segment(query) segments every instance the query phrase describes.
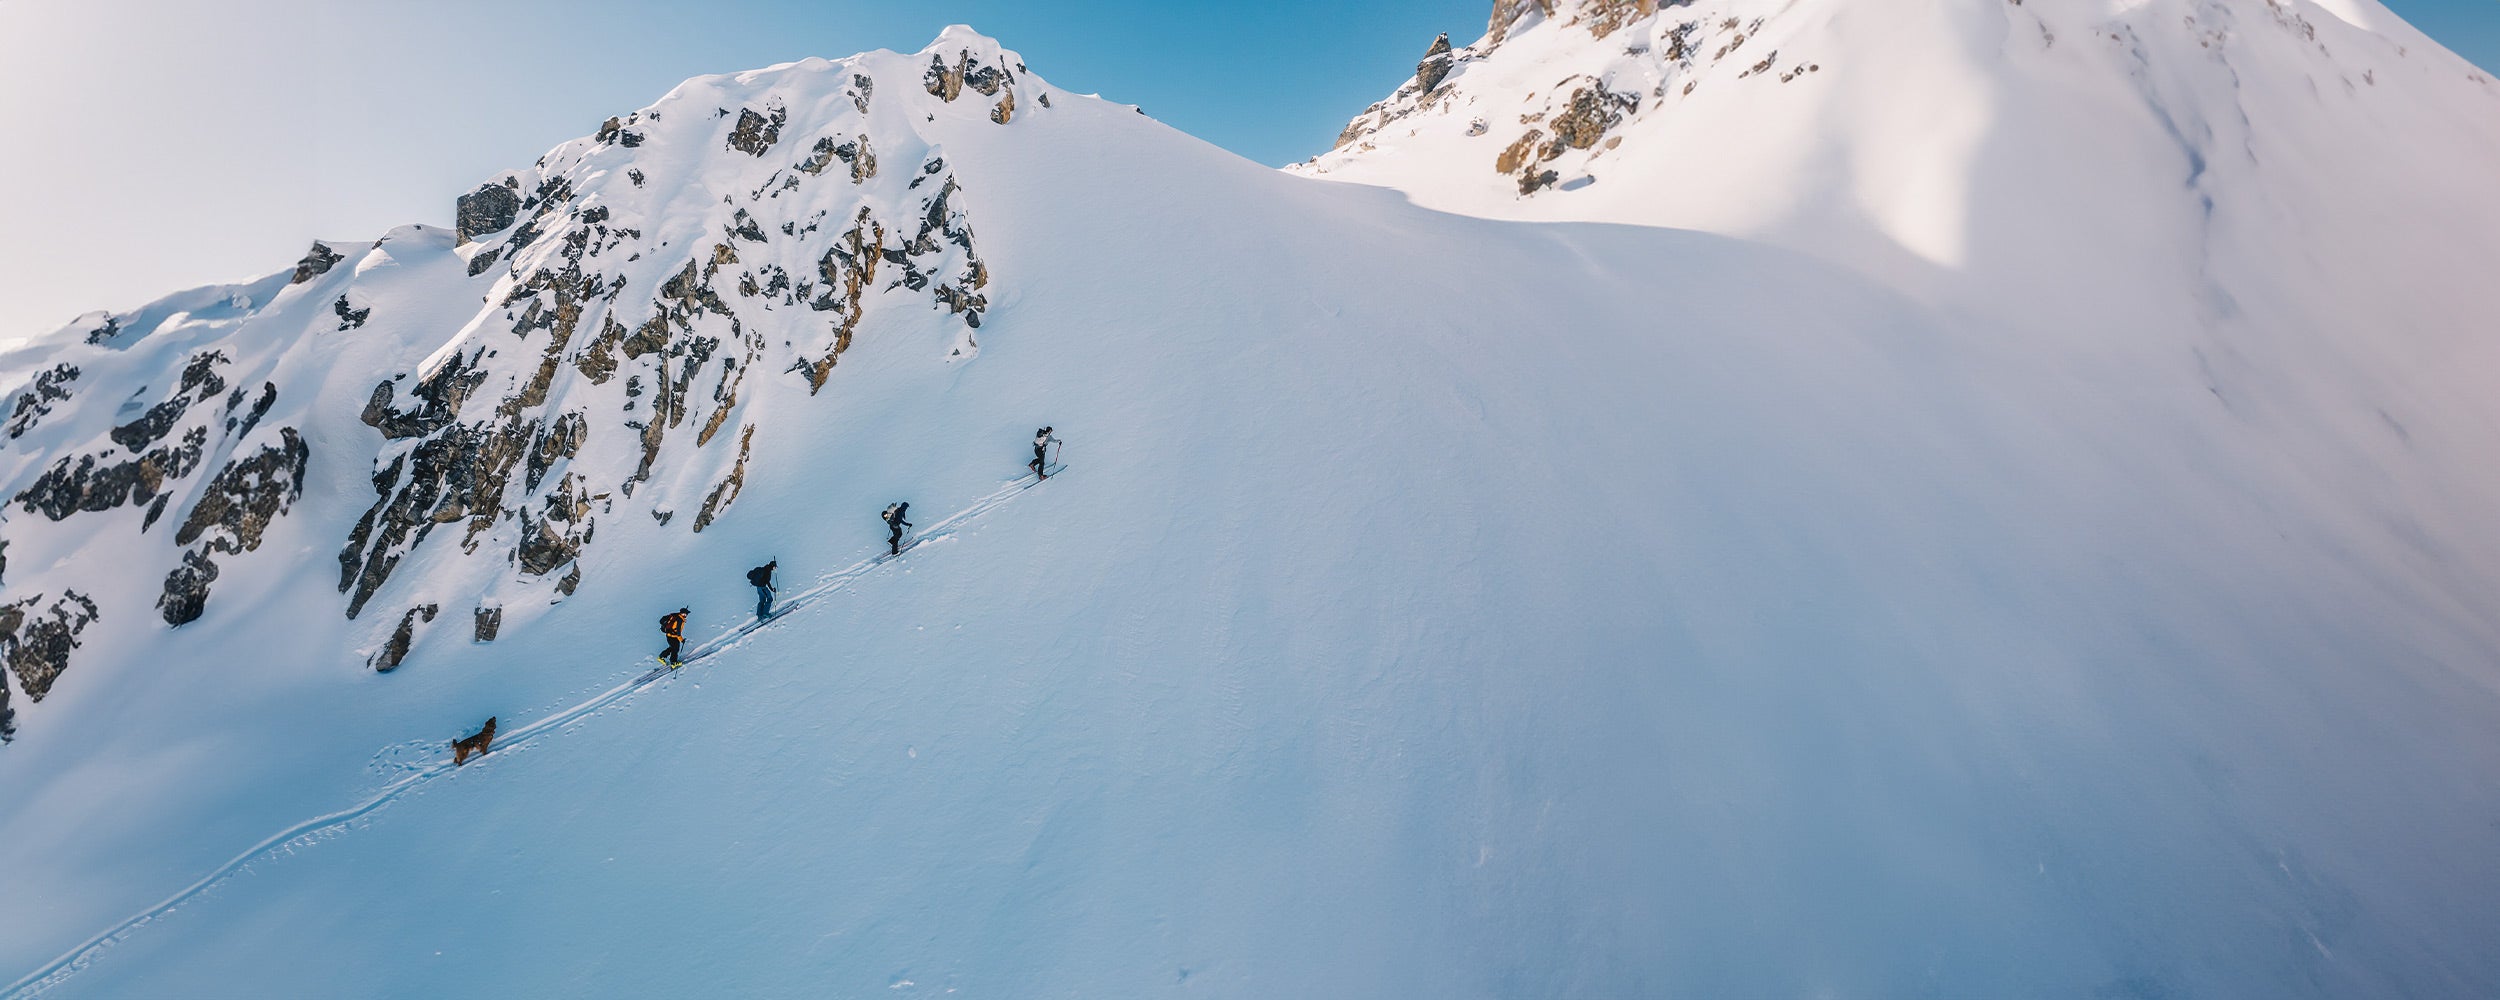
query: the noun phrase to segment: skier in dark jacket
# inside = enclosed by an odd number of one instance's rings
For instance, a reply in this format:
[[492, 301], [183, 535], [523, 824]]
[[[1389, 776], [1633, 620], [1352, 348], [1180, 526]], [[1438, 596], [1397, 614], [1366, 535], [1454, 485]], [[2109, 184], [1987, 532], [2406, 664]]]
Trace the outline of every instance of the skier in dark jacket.
[[684, 627], [689, 615], [689, 609], [682, 607], [675, 612], [664, 616], [660, 620], [661, 629], [667, 640], [667, 645], [660, 655], [662, 661], [673, 669], [681, 664], [681, 651]]
[[1034, 458], [1027, 464], [1037, 477], [1037, 481], [1047, 479], [1046, 469], [1048, 460], [1048, 447], [1058, 440], [1053, 435], [1053, 427], [1046, 426], [1037, 430], [1034, 441]]
[[747, 579], [756, 588], [758, 602], [756, 616], [759, 622], [771, 616], [773, 599], [776, 591], [773, 575], [778, 560], [774, 560], [750, 570]]
[[908, 502], [899, 502], [886, 509], [882, 516], [892, 532], [889, 539], [890, 555], [899, 555], [900, 544], [905, 530], [912, 525], [905, 519], [908, 507]]

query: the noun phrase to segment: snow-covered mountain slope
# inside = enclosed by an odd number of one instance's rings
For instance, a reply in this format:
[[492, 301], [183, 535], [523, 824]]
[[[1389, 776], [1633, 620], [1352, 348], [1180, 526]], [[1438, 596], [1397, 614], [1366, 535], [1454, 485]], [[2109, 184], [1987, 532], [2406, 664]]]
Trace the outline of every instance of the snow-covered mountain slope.
[[[1827, 0], [1704, 0], [1661, 7], [1647, 0], [1501, 0], [1484, 39], [1452, 52], [1439, 43], [1406, 86], [1350, 123], [1337, 148], [1293, 169], [1307, 175], [1395, 187], [1430, 207], [1496, 218], [1624, 222], [1685, 227], [1779, 243], [1861, 271], [1920, 300], [2003, 327], [2011, 339], [2076, 364], [2190, 368], [2242, 412], [2316, 403], [2317, 385], [2277, 391], [2308, 376], [2275, 356], [2373, 368], [2400, 352], [2426, 373], [2480, 372], [2496, 361], [2489, 333], [2500, 293], [2486, 277], [2500, 254], [2500, 206], [2487, 180], [2500, 170], [2500, 85], [2371, 0], [2114, 0], [1922, 0], [1876, 5]], [[2370, 386], [2368, 395], [2436, 399], [2466, 390], [2454, 378], [2439, 385]], [[2412, 427], [2444, 427], [2463, 415], [2390, 409], [2388, 419]], [[2364, 398], [2342, 398], [2333, 408], [2369, 418]]]
[[[294, 270], [248, 285], [183, 293], [128, 314], [97, 313], [6, 359], [20, 375], [0, 480], [14, 507], [11, 623], [18, 691], [37, 702], [85, 659], [113, 659], [112, 640], [89, 653], [83, 624], [187, 624], [216, 606], [256, 607], [297, 560], [256, 556], [263, 546], [336, 550], [338, 590], [370, 664], [393, 669], [444, 614], [480, 639], [534, 617], [581, 585], [580, 553], [600, 535], [632, 541], [670, 527], [700, 533], [736, 503], [762, 416], [823, 390], [869, 312], [899, 312], [888, 324], [949, 331], [936, 353], [952, 363], [973, 358], [990, 280], [964, 193], [929, 131], [937, 112], [999, 128], [1049, 114], [1050, 91], [990, 41], [966, 34], [878, 65], [816, 61], [696, 82], [460, 199], [458, 231], [405, 227], [372, 244], [316, 244]], [[314, 510], [290, 517], [307, 490]]]
[[[31, 426], [8, 446], [11, 497], [83, 455], [149, 491], [64, 517], [10, 507], [8, 599], [42, 610], [73, 588], [99, 609], [0, 759], [0, 977], [45, 995], [1517, 995], [2472, 995], [2500, 985], [2500, 787], [2493, 479], [2460, 458], [2500, 447], [2500, 404], [2456, 390], [2470, 345], [2398, 326], [2372, 352], [2320, 335], [2268, 344], [2266, 378], [2227, 387], [2151, 348], [2087, 354], [1798, 250], [1686, 230], [1445, 215], [1384, 190], [1265, 171], [1109, 102], [1051, 89], [993, 42], [957, 30], [928, 49], [702, 80], [464, 201], [460, 233], [410, 228], [250, 286], [188, 293], [4, 359]], [[644, 688], [658, 615], [684, 604], [709, 656]], [[771, 557], [806, 603], [747, 636], [744, 570]], [[112, 436], [172, 399], [161, 441], [202, 441], [184, 476]], [[197, 617], [172, 628], [159, 602], [187, 553], [218, 563]], [[882, 565], [878, 508], [902, 498], [937, 537]], [[1007, 492], [1041, 423], [1068, 437], [1065, 475]], [[446, 744], [494, 714], [504, 748], [453, 771]], [[2312, 433], [2369, 400], [2374, 438]], [[493, 642], [477, 643], [477, 608], [502, 609]]]

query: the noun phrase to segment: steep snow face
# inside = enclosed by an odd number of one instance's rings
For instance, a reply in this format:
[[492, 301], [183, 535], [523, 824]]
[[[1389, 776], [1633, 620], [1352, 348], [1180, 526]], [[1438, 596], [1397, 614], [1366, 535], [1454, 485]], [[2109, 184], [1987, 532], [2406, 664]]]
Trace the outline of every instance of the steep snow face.
[[[56, 522], [11, 507], [10, 533], [97, 524], [129, 547], [17, 564], [102, 593], [126, 556], [144, 574], [127, 614], [84, 627], [68, 670], [0, 756], [0, 989], [48, 996], [709, 995], [965, 996], [2487, 995], [2500, 982], [2500, 450], [2489, 394], [2452, 394], [2425, 357], [2471, 366], [2474, 343], [2391, 329], [2383, 351], [2299, 327], [2275, 339], [2160, 343], [2182, 328], [2104, 330], [2099, 341], [2013, 329], [1766, 242], [1654, 226], [1524, 223], [1426, 210], [1375, 186], [1314, 182], [1239, 161], [1134, 111], [1046, 89], [1000, 52], [1014, 96], [984, 94], [965, 33], [932, 51], [698, 82], [577, 151], [471, 195], [454, 231], [332, 245], [329, 269], [203, 293], [119, 321], [164, 356], [103, 395], [63, 399], [36, 384], [50, 354], [9, 368], [63, 444], [111, 431], [186, 397], [170, 438], [283, 455], [286, 427], [305, 441], [304, 485], [178, 629], [149, 603], [176, 564], [130, 503]], [[357, 619], [338, 555], [384, 491], [423, 520]], [[505, 515], [469, 537], [482, 505], [446, 471], [442, 490], [411, 492], [427, 441], [450, 467], [484, 462], [521, 413]], [[876, 175], [858, 181], [808, 133], [859, 76]], [[709, 656], [637, 687], [658, 644], [654, 619], [682, 605]], [[861, 207], [886, 230], [838, 364], [814, 375], [850, 315]], [[744, 571], [777, 556], [793, 608], [750, 623]], [[1067, 438], [1067, 470], [1027, 490], [1013, 484], [1040, 424]], [[929, 538], [889, 561], [875, 512], [912, 500]], [[448, 742], [498, 718], [505, 742], [455, 769]], [[575, 400], [588, 430], [527, 483]], [[567, 162], [574, 190], [543, 215], [530, 199]], [[372, 657], [409, 622], [412, 641], [387, 674]], [[525, 403], [568, 322], [544, 404]], [[504, 601], [490, 644], [469, 602]]]
[[2369, 0], [2349, 0], [2332, 13], [2304, 0], [2137, 0], [2025, 4], [2008, 0], [1923, 0], [1886, 4], [1707, 0], [1659, 8], [1645, 0], [1502, 0], [1482, 41], [1424, 61], [1416, 78], [1351, 122], [1337, 148], [1293, 169], [1306, 175], [1396, 187], [1428, 207], [1498, 218], [1583, 220], [1679, 226], [1772, 241], [1856, 268], [1921, 299], [1980, 314], [2042, 346], [2089, 359], [2118, 351], [2200, 353], [2224, 395], [2258, 393], [2248, 339], [2325, 339], [2354, 352], [2416, 351], [2441, 366], [2500, 310], [2500, 295], [2480, 274], [2500, 253], [2500, 206], [2484, 180], [2500, 169], [2500, 85]]
[[393, 670], [436, 632], [484, 640], [533, 618], [582, 586], [581, 553], [602, 538], [706, 530], [740, 498], [766, 417], [838, 388], [835, 370], [856, 337], [880, 335], [877, 314], [943, 313], [949, 333], [929, 351], [954, 364], [973, 359], [993, 277], [976, 241], [971, 204], [936, 135], [957, 125], [1005, 129], [1049, 114], [1052, 90], [991, 40], [957, 29], [914, 56], [881, 53], [698, 80], [460, 198], [456, 232], [409, 226], [372, 243], [318, 243], [294, 269], [251, 284], [184, 293], [129, 313], [93, 315], [0, 360], [12, 377], [0, 493], [9, 499], [10, 602], [0, 612], [11, 678], [0, 684], [0, 737], [62, 685], [127, 683], [105, 661], [142, 656], [161, 626], [183, 627], [216, 610], [257, 608], [280, 578], [310, 571], [299, 552], [331, 551], [350, 644], [372, 669]]

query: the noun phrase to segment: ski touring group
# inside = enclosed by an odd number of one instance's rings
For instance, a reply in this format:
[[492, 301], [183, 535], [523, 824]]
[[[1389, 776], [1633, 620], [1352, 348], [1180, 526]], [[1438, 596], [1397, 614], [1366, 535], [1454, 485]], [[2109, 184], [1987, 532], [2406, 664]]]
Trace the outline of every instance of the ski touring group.
[[[667, 671], [683, 666], [684, 633], [692, 609], [681, 607], [660, 617], [659, 626], [666, 645], [658, 654], [659, 661]], [[746, 580], [756, 593], [755, 626], [773, 618], [778, 562], [775, 558], [748, 571]], [[1050, 477], [1050, 471], [1056, 464], [1053, 448], [1064, 443], [1054, 435], [1054, 428], [1046, 425], [1036, 431], [1033, 441], [1033, 457], [1026, 465], [1036, 484]], [[886, 507], [880, 516], [889, 530], [887, 558], [899, 557], [905, 546], [905, 534], [913, 525], [908, 519], [909, 502], [896, 502]], [[455, 766], [464, 763], [471, 756], [485, 754], [490, 749], [496, 722], [491, 717], [478, 733], [453, 742]]]

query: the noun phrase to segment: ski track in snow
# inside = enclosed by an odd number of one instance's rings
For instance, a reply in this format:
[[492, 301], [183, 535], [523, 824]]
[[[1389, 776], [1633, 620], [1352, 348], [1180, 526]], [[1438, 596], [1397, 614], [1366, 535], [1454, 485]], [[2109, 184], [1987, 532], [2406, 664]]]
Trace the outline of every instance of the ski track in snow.
[[[99, 953], [240, 873], [251, 864], [333, 836], [384, 807], [455, 770], [445, 751], [435, 750], [430, 761], [419, 765], [407, 760], [409, 747], [420, 746], [448, 748], [449, 740], [424, 743], [405, 741], [380, 750], [371, 768], [380, 771], [415, 769], [354, 806], [299, 822], [264, 839], [161, 902], [118, 923], [0, 990], [0, 1000], [12, 1000], [39, 995], [83, 970]], [[818, 579], [814, 586], [777, 601], [773, 618], [751, 621], [695, 645], [681, 662], [688, 665], [744, 644], [745, 640], [790, 612], [808, 605], [889, 564], [921, 545], [950, 538], [967, 523], [1013, 499], [1042, 482], [1028, 475], [913, 533], [898, 553], [876, 555]], [[548, 734], [585, 719], [677, 671], [657, 667], [587, 699], [502, 734], [481, 764], [506, 751], [516, 751]], [[1066, 471], [1059, 464], [1051, 475]]]

